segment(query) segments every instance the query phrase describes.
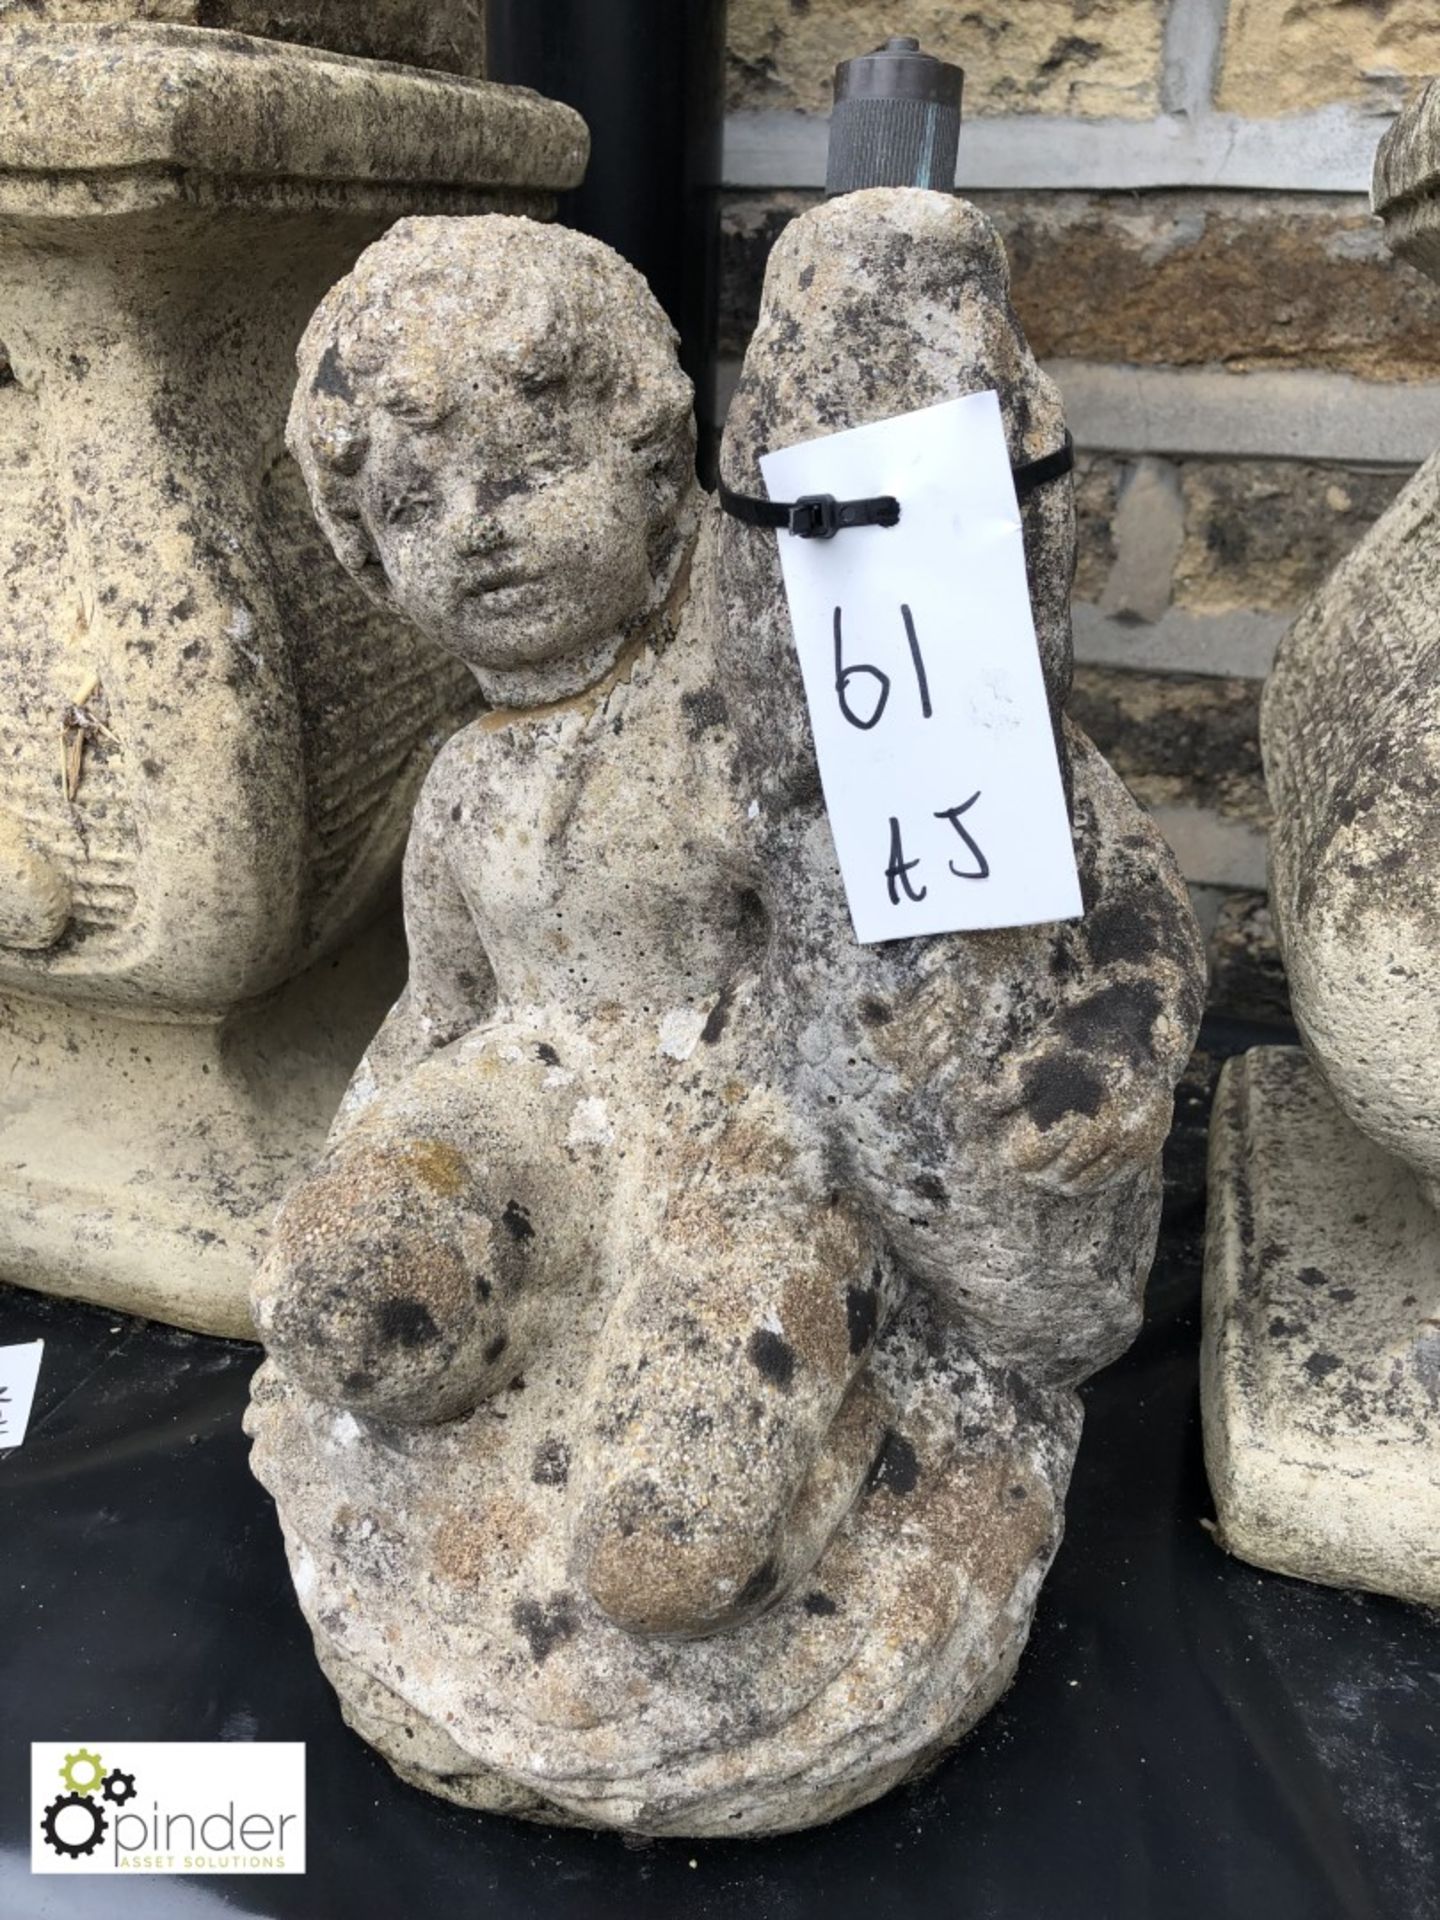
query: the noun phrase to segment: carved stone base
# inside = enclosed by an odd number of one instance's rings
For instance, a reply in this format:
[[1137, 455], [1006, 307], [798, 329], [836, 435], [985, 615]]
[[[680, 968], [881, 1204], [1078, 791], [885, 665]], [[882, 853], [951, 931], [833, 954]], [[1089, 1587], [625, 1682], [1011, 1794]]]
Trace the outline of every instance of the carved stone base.
[[369, 1039], [404, 983], [405, 947], [398, 915], [392, 911], [342, 954], [316, 965], [267, 1000], [206, 1024], [131, 1020], [16, 996], [0, 999], [0, 1278], [209, 1333], [253, 1339], [247, 1294], [262, 1238], [284, 1189], [308, 1166]]
[[1428, 1605], [1440, 1605], [1440, 1223], [1410, 1172], [1361, 1135], [1342, 1114], [1301, 1050], [1265, 1048], [1229, 1063], [1222, 1077], [1212, 1126], [1202, 1379], [1206, 1456], [1224, 1546], [1238, 1556], [1270, 1569], [1331, 1585], [1369, 1589]]
[[658, 1836], [743, 1836], [793, 1830], [839, 1817], [931, 1763], [988, 1711], [1012, 1678], [1062, 1526], [1063, 1499], [1081, 1423], [1075, 1395], [1041, 1390], [977, 1359], [916, 1300], [880, 1340], [873, 1377], [892, 1424], [867, 1485], [813, 1571], [774, 1607], [738, 1627], [691, 1641], [625, 1632], [606, 1618], [568, 1571], [568, 1433], [584, 1386], [585, 1343], [553, 1348], [511, 1388], [461, 1420], [430, 1428], [376, 1428], [301, 1395], [269, 1363], [257, 1377], [248, 1422], [257, 1474], [278, 1498], [296, 1590], [348, 1722], [410, 1782], [465, 1806], [546, 1821]]

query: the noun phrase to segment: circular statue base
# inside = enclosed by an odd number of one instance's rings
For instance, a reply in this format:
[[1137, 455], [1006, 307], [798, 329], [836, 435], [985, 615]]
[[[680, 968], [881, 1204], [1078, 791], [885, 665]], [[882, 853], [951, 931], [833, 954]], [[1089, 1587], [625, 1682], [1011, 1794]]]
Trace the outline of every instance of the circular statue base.
[[567, 1433], [584, 1383], [570, 1357], [589, 1343], [552, 1351], [513, 1388], [457, 1422], [425, 1428], [374, 1427], [304, 1397], [268, 1364], [258, 1377], [249, 1421], [256, 1472], [277, 1500], [296, 1588], [347, 1720], [410, 1782], [464, 1805], [541, 1820], [659, 1836], [759, 1835], [823, 1823], [866, 1803], [936, 1759], [989, 1710], [1011, 1679], [1062, 1527], [1063, 1499], [1081, 1423], [1075, 1395], [1041, 1390], [979, 1359], [916, 1298], [875, 1349], [872, 1381], [890, 1422], [867, 1479], [819, 1562], [767, 1611], [730, 1630], [692, 1641], [633, 1634], [614, 1626], [568, 1573]]

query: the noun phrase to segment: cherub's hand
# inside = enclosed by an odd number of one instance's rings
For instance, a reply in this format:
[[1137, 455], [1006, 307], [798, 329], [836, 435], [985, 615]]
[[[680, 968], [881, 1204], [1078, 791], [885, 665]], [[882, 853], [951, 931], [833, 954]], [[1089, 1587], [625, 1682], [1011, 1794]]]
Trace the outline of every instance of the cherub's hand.
[[1028, 1179], [1062, 1193], [1074, 1195], [1094, 1193], [1141, 1169], [1159, 1153], [1173, 1121], [1173, 1095], [1168, 1077], [1152, 1060], [1096, 1059], [1063, 1035], [1050, 1034], [1006, 1064], [993, 1109], [1005, 1152], [1014, 1169]]
[[257, 1325], [266, 1344], [311, 1391], [328, 1403], [390, 1420], [423, 1423], [455, 1417], [504, 1384], [506, 1367], [513, 1371], [500, 1286], [507, 1237], [495, 1234], [466, 1160], [454, 1147], [434, 1138], [390, 1139], [378, 1146], [352, 1134], [292, 1192], [280, 1212], [252, 1297]]

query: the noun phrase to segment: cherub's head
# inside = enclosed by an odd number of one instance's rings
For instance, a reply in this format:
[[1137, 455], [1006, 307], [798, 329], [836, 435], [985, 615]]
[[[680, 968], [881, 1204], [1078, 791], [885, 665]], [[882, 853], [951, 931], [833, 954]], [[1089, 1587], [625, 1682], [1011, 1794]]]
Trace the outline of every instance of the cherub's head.
[[636, 625], [665, 595], [687, 526], [694, 485], [691, 387], [676, 361], [674, 332], [640, 276], [610, 249], [571, 230], [500, 216], [405, 219], [369, 250], [320, 305], [301, 344], [288, 440], [305, 476], [317, 518], [344, 566], [371, 592], [471, 666], [488, 698], [509, 705], [565, 697], [603, 677]]

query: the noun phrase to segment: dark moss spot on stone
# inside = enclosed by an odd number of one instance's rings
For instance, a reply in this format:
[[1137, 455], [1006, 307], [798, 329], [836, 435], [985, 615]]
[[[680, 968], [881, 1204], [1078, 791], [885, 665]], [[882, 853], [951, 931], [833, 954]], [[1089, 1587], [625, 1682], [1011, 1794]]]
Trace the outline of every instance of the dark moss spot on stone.
[[1027, 1112], [1041, 1132], [1047, 1130], [1072, 1113], [1092, 1116], [1099, 1111], [1104, 1095], [1104, 1084], [1098, 1073], [1081, 1059], [1073, 1057], [1052, 1057], [1033, 1062], [1025, 1071], [1022, 1083], [1022, 1095]]
[[948, 1195], [942, 1182], [933, 1175], [922, 1174], [913, 1181], [912, 1186], [915, 1193], [922, 1198], [942, 1206], [948, 1203]]
[[431, 1344], [439, 1338], [439, 1330], [428, 1308], [422, 1302], [401, 1296], [381, 1302], [376, 1315], [378, 1331], [383, 1340], [409, 1348]]
[[1144, 980], [1118, 983], [1105, 988], [1068, 1010], [1061, 1018], [1061, 1030], [1077, 1047], [1098, 1052], [1110, 1048], [1117, 1039], [1126, 1043], [1137, 1056], [1151, 1052], [1153, 1026], [1163, 1010], [1162, 998], [1156, 982]]
[[686, 691], [681, 698], [681, 705], [686, 718], [687, 731], [691, 739], [697, 739], [708, 729], [722, 727], [727, 723], [729, 716], [727, 704], [719, 690], [713, 686]]
[[773, 1596], [779, 1581], [779, 1570], [777, 1561], [771, 1556], [747, 1580], [737, 1596], [735, 1604], [738, 1609], [750, 1609], [760, 1605]]
[[540, 1060], [544, 1063], [551, 1066], [559, 1066], [561, 1063], [559, 1054], [553, 1046], [548, 1043], [539, 1043], [537, 1047], [537, 1053]]
[[353, 388], [336, 346], [332, 343], [326, 350], [321, 359], [312, 386], [312, 392], [332, 396], [347, 401], [354, 399]]
[[871, 1469], [868, 1484], [869, 1491], [884, 1489], [900, 1495], [907, 1495], [915, 1489], [919, 1475], [918, 1459], [911, 1443], [892, 1429], [887, 1432]]
[[508, 1336], [500, 1335], [491, 1341], [484, 1350], [484, 1358], [486, 1362], [492, 1364], [499, 1359], [508, 1346]]
[[788, 1389], [793, 1379], [796, 1364], [793, 1348], [780, 1336], [764, 1328], [755, 1330], [748, 1343], [747, 1352], [750, 1360], [766, 1379], [782, 1390]]
[[1310, 1355], [1304, 1364], [1304, 1370], [1310, 1378], [1318, 1382], [1324, 1379], [1344, 1364], [1338, 1355], [1316, 1351]]
[[859, 1013], [862, 1021], [868, 1026], [873, 1027], [887, 1024], [892, 1017], [892, 1009], [883, 1002], [875, 998], [866, 998], [860, 1002]]
[[573, 1636], [577, 1629], [578, 1620], [572, 1596], [562, 1592], [544, 1603], [531, 1599], [517, 1601], [512, 1611], [512, 1623], [525, 1636], [536, 1664], [543, 1664], [556, 1647]]
[[873, 1339], [878, 1325], [878, 1291], [874, 1286], [862, 1288], [851, 1287], [846, 1294], [846, 1311], [850, 1353], [855, 1356], [864, 1351]]
[[1376, 804], [1376, 794], [1373, 790], [1363, 789], [1336, 796], [1331, 807], [1332, 816], [1340, 826], [1350, 827], [1360, 815], [1369, 813]]
[[728, 1022], [732, 1002], [733, 992], [731, 986], [727, 984], [706, 1020], [701, 1032], [701, 1040], [707, 1044], [714, 1044], [720, 1039]]
[[513, 1240], [520, 1244], [524, 1244], [534, 1238], [534, 1230], [528, 1211], [516, 1201], [512, 1200], [506, 1205], [502, 1215], [502, 1221]]
[[1342, 1286], [1331, 1289], [1329, 1298], [1340, 1304], [1348, 1304], [1354, 1301], [1356, 1297], [1356, 1291], [1351, 1288]]
[[369, 1391], [375, 1384], [373, 1373], [361, 1370], [357, 1370], [346, 1376], [343, 1382], [343, 1390], [346, 1394], [357, 1395]]
[[1300, 1284], [1309, 1288], [1317, 1288], [1328, 1284], [1328, 1276], [1322, 1271], [1312, 1266], [1301, 1268], [1296, 1277]]
[[1117, 900], [1099, 906], [1084, 922], [1085, 935], [1094, 962], [1102, 968], [1122, 963], [1144, 963], [1154, 952], [1157, 944], [1154, 925], [1148, 913], [1134, 901]]
[[486, 1302], [491, 1298], [493, 1289], [487, 1275], [480, 1274], [475, 1277], [474, 1290], [477, 1298], [482, 1302]]
[[532, 1461], [532, 1479], [536, 1484], [559, 1487], [567, 1485], [569, 1476], [570, 1456], [567, 1444], [559, 1438], [548, 1437], [537, 1446]]
[[829, 1617], [835, 1615], [838, 1610], [834, 1600], [821, 1591], [813, 1591], [804, 1597], [803, 1604], [804, 1609], [808, 1614], [818, 1617]]
[[[812, 263], [806, 265], [801, 271], [798, 277], [799, 288], [803, 291], [808, 291], [813, 282], [815, 276], [816, 266]], [[809, 12], [808, 5], [803, 7], [795, 6], [793, 10]]]

